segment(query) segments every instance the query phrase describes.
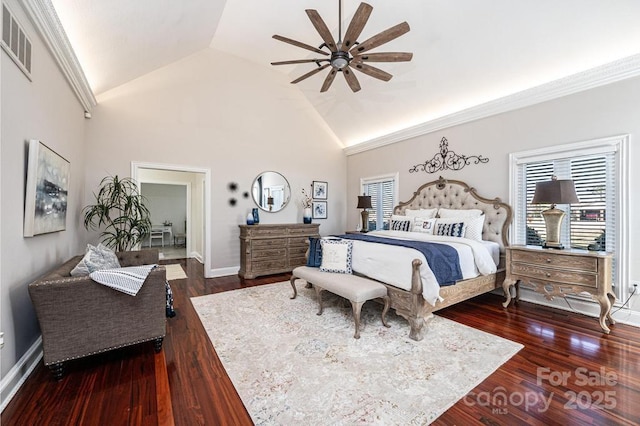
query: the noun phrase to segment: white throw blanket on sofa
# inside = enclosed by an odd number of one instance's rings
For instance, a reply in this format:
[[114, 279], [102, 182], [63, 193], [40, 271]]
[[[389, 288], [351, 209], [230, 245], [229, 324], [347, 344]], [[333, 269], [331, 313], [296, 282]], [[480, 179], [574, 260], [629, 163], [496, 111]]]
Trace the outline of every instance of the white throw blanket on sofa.
[[157, 267], [157, 264], [118, 268], [99, 270], [90, 273], [90, 278], [99, 283], [132, 296], [136, 296], [150, 272]]

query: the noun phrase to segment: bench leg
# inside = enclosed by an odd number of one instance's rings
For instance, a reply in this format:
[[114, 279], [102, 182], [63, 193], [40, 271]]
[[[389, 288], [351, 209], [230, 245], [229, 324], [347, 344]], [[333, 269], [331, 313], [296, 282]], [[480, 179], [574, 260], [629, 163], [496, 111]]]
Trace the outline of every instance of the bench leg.
[[364, 303], [365, 302], [351, 302], [352, 306], [353, 314], [355, 322], [355, 332], [354, 336], [355, 340], [360, 338], [360, 319], [361, 309]]
[[319, 310], [317, 313], [317, 315], [321, 315], [323, 311], [323, 305], [322, 296], [322, 292], [325, 290], [315, 285], [314, 287], [318, 299], [319, 305]]
[[384, 296], [383, 298], [384, 302], [384, 306], [381, 317], [383, 325], [388, 328], [390, 327], [386, 321], [386, 315], [389, 309], [390, 301], [390, 300], [389, 296]]
[[293, 276], [292, 276], [290, 280], [290, 283], [293, 290], [293, 294], [291, 298], [290, 296], [290, 299], [295, 299], [297, 295], [297, 290], [295, 284], [297, 277]]

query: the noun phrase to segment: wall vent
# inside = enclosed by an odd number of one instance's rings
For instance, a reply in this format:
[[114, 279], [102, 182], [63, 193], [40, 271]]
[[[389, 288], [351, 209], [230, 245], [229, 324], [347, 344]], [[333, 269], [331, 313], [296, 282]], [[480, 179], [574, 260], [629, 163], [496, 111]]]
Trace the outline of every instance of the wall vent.
[[2, 6], [2, 38], [0, 45], [27, 77], [31, 81], [31, 60], [32, 46], [31, 42], [25, 33], [21, 25], [17, 22], [9, 9], [4, 3]]

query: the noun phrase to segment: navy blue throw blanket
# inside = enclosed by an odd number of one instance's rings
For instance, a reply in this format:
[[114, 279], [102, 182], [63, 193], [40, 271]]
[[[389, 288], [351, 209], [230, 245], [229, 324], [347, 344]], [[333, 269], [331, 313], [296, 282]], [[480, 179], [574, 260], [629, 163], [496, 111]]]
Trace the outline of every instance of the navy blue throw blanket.
[[402, 240], [375, 236], [363, 234], [347, 234], [345, 235], [339, 235], [340, 238], [407, 247], [415, 249], [421, 252], [425, 257], [430, 268], [434, 274], [437, 281], [441, 286], [453, 285], [457, 281], [462, 279], [458, 253], [454, 248], [445, 244], [410, 240]]

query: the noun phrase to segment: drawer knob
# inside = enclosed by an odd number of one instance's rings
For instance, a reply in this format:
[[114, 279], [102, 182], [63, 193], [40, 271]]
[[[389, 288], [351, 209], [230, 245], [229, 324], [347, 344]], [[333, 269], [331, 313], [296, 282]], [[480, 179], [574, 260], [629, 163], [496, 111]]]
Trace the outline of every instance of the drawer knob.
[[551, 277], [551, 274], [547, 272], [546, 275], [547, 278]]
[[549, 258], [547, 258], [546, 261], [547, 263], [551, 263], [551, 259]]

